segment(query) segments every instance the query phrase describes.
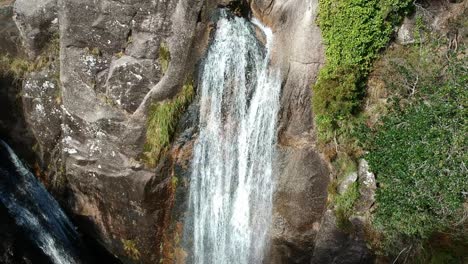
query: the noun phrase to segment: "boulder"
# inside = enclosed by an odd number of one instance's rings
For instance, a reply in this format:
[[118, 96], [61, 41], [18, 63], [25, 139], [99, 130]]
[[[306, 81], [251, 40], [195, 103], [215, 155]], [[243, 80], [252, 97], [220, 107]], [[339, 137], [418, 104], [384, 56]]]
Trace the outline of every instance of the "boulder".
[[[47, 54], [55, 63], [28, 74], [23, 83], [23, 99], [26, 118], [43, 154], [44, 165], [57, 164], [57, 175], [53, 178], [54, 184], [48, 185], [85, 234], [97, 239], [110, 251], [125, 262], [150, 263], [158, 262], [161, 255], [160, 246], [164, 229], [158, 228], [166, 225], [170, 195], [167, 181], [170, 177], [145, 166], [139, 159], [143, 150], [147, 113], [142, 110], [139, 116], [134, 114], [150, 90], [165, 91], [162, 96], [148, 99], [147, 104], [168, 98], [179, 91], [186, 78], [195, 67], [190, 54], [197, 27], [197, 17], [203, 1], [174, 0], [152, 1], [127, 0], [123, 1], [59, 0], [55, 1], [16, 1], [15, 6], [15, 19], [25, 47], [32, 59], [45, 52], [50, 40], [59, 36], [60, 54]], [[167, 72], [163, 72], [160, 57], [160, 46], [164, 41], [171, 58]]]
[[360, 197], [356, 209], [359, 212], [365, 213], [372, 207], [375, 202], [375, 193], [377, 188], [376, 183], [375, 175], [370, 171], [368, 163], [365, 159], [360, 159], [358, 167], [359, 189]]

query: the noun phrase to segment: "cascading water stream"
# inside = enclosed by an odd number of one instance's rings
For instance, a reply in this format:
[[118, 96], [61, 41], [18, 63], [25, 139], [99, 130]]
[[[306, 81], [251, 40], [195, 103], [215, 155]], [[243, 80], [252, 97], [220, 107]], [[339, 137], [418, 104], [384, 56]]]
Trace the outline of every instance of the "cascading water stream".
[[231, 17], [223, 13], [218, 23], [215, 36], [203, 65], [200, 81], [200, 132], [194, 151], [190, 189], [190, 204], [188, 224], [192, 233], [193, 255], [189, 261], [198, 264], [235, 264], [262, 263], [267, 242], [272, 210], [272, 197], [274, 186], [272, 166], [275, 153], [276, 123], [279, 104], [280, 84], [278, 71], [269, 70], [269, 47], [272, 42], [272, 32], [254, 21], [266, 36], [267, 45], [265, 49], [256, 37], [254, 25], [243, 18]]
[[[72, 224], [61, 209], [58, 204], [27, 168], [22, 163], [19, 159], [6, 143], [0, 140], [0, 207], [3, 207], [14, 220], [18, 226], [24, 230], [36, 246], [41, 249], [44, 255], [48, 256], [47, 263], [62, 264], [80, 263], [79, 250], [79, 236]], [[36, 260], [39, 262], [46, 260]]]

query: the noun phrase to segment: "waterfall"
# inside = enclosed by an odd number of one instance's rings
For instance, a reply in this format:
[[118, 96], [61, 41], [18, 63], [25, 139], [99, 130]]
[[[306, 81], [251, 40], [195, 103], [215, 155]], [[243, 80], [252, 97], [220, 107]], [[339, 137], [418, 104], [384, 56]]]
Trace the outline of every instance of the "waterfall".
[[34, 244], [48, 257], [48, 262], [56, 264], [64, 264], [79, 263], [78, 251], [79, 249], [78, 245], [79, 237], [74, 227], [57, 203], [30, 171], [26, 168], [7, 144], [0, 140], [0, 207], [5, 208], [8, 213], [14, 220], [19, 228], [23, 230]]
[[[244, 18], [229, 16], [222, 10], [222, 15], [218, 22], [215, 35], [203, 64], [200, 76], [200, 105], [199, 136], [194, 148], [190, 189], [189, 226], [193, 257], [188, 261], [199, 264], [235, 264], [261, 263], [268, 243], [269, 228], [272, 216], [272, 197], [274, 186], [274, 174], [272, 169], [275, 153], [277, 112], [279, 107], [280, 82], [279, 72], [269, 69], [270, 46], [272, 42], [272, 31], [256, 22], [253, 24]], [[265, 49], [256, 37], [254, 24], [265, 33], [267, 45]]]

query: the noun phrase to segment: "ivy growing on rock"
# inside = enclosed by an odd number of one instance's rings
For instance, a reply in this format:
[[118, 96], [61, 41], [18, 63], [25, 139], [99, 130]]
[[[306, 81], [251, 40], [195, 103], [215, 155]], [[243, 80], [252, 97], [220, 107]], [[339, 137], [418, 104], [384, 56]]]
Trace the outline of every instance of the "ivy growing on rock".
[[364, 80], [370, 70], [373, 60], [378, 56], [378, 52], [387, 45], [391, 37], [394, 25], [400, 20], [402, 14], [410, 8], [412, 1], [408, 0], [393, 0], [389, 1], [371, 0], [320, 0], [318, 22], [322, 32], [326, 48], [326, 64], [319, 74], [318, 81], [313, 87], [314, 92], [313, 101], [313, 110], [316, 116], [317, 131], [321, 142], [326, 142], [332, 139], [335, 130], [353, 114], [360, 104], [364, 93]]

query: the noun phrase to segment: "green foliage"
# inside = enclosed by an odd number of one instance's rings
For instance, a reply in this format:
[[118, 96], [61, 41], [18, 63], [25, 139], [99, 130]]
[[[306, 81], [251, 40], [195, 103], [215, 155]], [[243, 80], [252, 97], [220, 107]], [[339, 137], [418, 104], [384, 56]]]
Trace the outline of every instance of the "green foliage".
[[400, 14], [408, 9], [412, 0], [392, 0], [388, 1], [372, 0], [319, 0], [320, 9], [318, 19], [326, 47], [326, 64], [320, 73], [317, 83], [313, 88], [314, 92], [313, 99], [313, 109], [316, 116], [316, 123], [319, 140], [323, 142], [329, 141], [335, 130], [350, 117], [359, 105], [363, 94], [364, 80], [370, 70], [373, 60], [378, 56], [378, 52], [387, 45], [390, 39], [393, 27], [400, 18]]
[[149, 167], [154, 167], [156, 165], [162, 155], [167, 151], [175, 131], [177, 123], [179, 119], [186, 109], [194, 96], [194, 90], [193, 83], [189, 82], [184, 85], [182, 90], [175, 98], [161, 102], [155, 103], [150, 107], [147, 127], [146, 142], [144, 149], [144, 158]]
[[[456, 227], [465, 212], [463, 207], [468, 190], [467, 171], [465, 163], [468, 159], [467, 149], [468, 119], [468, 93], [466, 89], [468, 82], [468, 72], [461, 56], [458, 60], [456, 54], [450, 58], [443, 78], [428, 74], [424, 75], [417, 72], [432, 68], [412, 69], [409, 55], [402, 64], [408, 67], [395, 67], [397, 74], [393, 81], [400, 84], [408, 83], [410, 88], [401, 90], [398, 96], [394, 96], [393, 110], [382, 119], [381, 124], [374, 129], [366, 145], [370, 152], [367, 156], [372, 171], [376, 173], [379, 187], [376, 194], [377, 206], [374, 222], [375, 226], [384, 234], [386, 250], [396, 252], [405, 243], [420, 243], [436, 232], [448, 232]], [[421, 50], [421, 61], [429, 59]], [[435, 60], [428, 60], [427, 65], [435, 64]], [[422, 62], [418, 67], [426, 65]], [[414, 75], [419, 81], [415, 82]]]
[[314, 87], [313, 105], [316, 116], [317, 131], [319, 136], [319, 140], [325, 142], [331, 140], [332, 137], [339, 121], [345, 120], [359, 104], [359, 90], [357, 86], [359, 82], [359, 72], [354, 69], [340, 68], [333, 72], [321, 71], [317, 83]]
[[338, 227], [345, 230], [349, 228], [351, 224], [349, 222], [350, 217], [353, 213], [353, 209], [355, 204], [360, 197], [359, 190], [359, 186], [357, 182], [355, 182], [349, 186], [345, 193], [341, 195], [337, 195], [334, 200], [335, 210], [335, 214], [337, 218], [337, 223]]

